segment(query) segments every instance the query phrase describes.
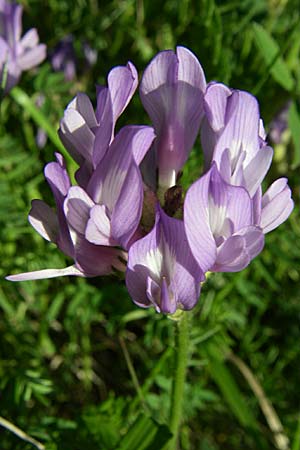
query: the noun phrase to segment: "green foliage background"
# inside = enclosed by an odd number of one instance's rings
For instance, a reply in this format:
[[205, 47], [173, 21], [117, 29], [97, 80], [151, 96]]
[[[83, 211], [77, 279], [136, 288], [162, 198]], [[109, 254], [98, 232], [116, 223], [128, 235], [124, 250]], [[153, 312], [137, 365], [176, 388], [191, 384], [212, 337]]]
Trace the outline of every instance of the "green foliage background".
[[[53, 129], [57, 130], [64, 108], [78, 91], [85, 91], [95, 101], [95, 83], [103, 84], [110, 67], [132, 61], [141, 73], [150, 59], [160, 50], [184, 44], [197, 55], [203, 66], [208, 80], [222, 81], [234, 88], [249, 90], [258, 97], [267, 131], [271, 120], [290, 101], [288, 126], [281, 144], [275, 146], [274, 163], [268, 176], [267, 185], [279, 176], [288, 176], [296, 207], [290, 219], [267, 237], [264, 252], [242, 273], [212, 275], [202, 289], [201, 297], [190, 323], [190, 360], [180, 444], [182, 450], [248, 450], [277, 448], [274, 437], [255, 394], [236, 363], [236, 356], [247, 365], [279, 416], [292, 450], [300, 450], [299, 376], [300, 372], [300, 296], [299, 291], [300, 243], [299, 198], [300, 129], [299, 101], [300, 85], [300, 0], [189, 1], [127, 0], [104, 1], [24, 0], [23, 28], [37, 27], [41, 41], [47, 44], [49, 53], [65, 34], [73, 34], [78, 63], [76, 80], [66, 83], [62, 73], [54, 73], [48, 61], [30, 73], [23, 74], [20, 86], [35, 103], [42, 94], [44, 101], [40, 109]], [[17, 92], [1, 100], [0, 135], [0, 251], [1, 255], [0, 316], [0, 414], [46, 445], [47, 450], [65, 450], [160, 449], [169, 436], [166, 427], [158, 426], [168, 422], [174, 354], [174, 322], [149, 310], [140, 310], [131, 301], [122, 282], [116, 278], [83, 279], [67, 278], [13, 284], [2, 279], [6, 274], [52, 267], [64, 267], [67, 263], [55, 246], [42, 240], [26, 222], [31, 198], [42, 198], [53, 205], [53, 199], [43, 177], [43, 168], [57, 149], [49, 139], [42, 150], [36, 144], [37, 124]], [[137, 95], [118, 124], [149, 123]], [[201, 157], [199, 140], [184, 171], [184, 183], [188, 184], [201, 174]], [[34, 447], [16, 437], [4, 428], [0, 428], [0, 450], [26, 450]], [[97, 64], [89, 69], [84, 63], [83, 45], [85, 41], [98, 52]], [[141, 388], [139, 397], [126, 363], [127, 351]]]

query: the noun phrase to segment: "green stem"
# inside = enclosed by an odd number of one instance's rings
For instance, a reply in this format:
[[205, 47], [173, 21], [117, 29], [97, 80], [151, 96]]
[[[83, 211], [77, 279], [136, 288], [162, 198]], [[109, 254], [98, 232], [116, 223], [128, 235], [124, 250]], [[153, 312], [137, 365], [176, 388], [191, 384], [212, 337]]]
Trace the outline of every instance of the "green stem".
[[173, 383], [173, 389], [171, 405], [170, 429], [173, 434], [173, 436], [169, 443], [169, 446], [168, 450], [177, 450], [178, 437], [181, 423], [183, 402], [184, 398], [184, 392], [189, 352], [189, 326], [188, 313], [184, 312], [177, 324], [176, 351], [176, 371]]
[[17, 103], [28, 113], [38, 126], [42, 128], [46, 133], [48, 137], [51, 141], [55, 148], [55, 150], [61, 152], [67, 161], [72, 161], [72, 159], [64, 147], [58, 136], [57, 131], [53, 127], [51, 123], [49, 123], [48, 119], [34, 103], [31, 99], [20, 87], [16, 86], [10, 91], [10, 95], [14, 100]]

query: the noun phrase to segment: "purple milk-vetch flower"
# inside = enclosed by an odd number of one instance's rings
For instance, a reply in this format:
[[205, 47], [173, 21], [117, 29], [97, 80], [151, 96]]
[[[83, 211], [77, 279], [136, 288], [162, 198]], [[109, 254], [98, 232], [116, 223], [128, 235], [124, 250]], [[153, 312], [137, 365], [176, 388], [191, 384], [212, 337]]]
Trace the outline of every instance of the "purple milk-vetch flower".
[[52, 162], [46, 165], [45, 170], [45, 176], [50, 186], [55, 198], [57, 213], [49, 206], [44, 202], [40, 200], [33, 200], [31, 210], [29, 214], [29, 221], [34, 228], [43, 238], [56, 244], [62, 252], [74, 260], [75, 264], [62, 269], [48, 269], [8, 276], [7, 279], [13, 281], [19, 281], [40, 279], [71, 275], [90, 277], [109, 274], [114, 268], [118, 270], [123, 270], [123, 265], [120, 259], [124, 257], [122, 251], [113, 247], [101, 246], [94, 245], [86, 240], [83, 232], [77, 231], [70, 227], [64, 212], [64, 204], [69, 193], [72, 189], [69, 178], [66, 171], [64, 161], [60, 154], [56, 154], [57, 162]]
[[201, 139], [207, 168], [212, 161], [216, 162], [224, 180], [231, 184], [245, 187], [252, 198], [253, 197], [261, 183], [270, 166], [273, 154], [272, 148], [266, 145], [264, 128], [260, 116], [258, 103], [255, 97], [245, 91], [232, 90], [220, 83], [211, 83], [207, 88], [204, 98], [205, 117], [201, 132]]
[[112, 69], [108, 76], [108, 87], [98, 86], [97, 91], [97, 107], [95, 113], [87, 94], [79, 93], [68, 106], [61, 121], [59, 135], [66, 148], [73, 158], [80, 166], [80, 168], [76, 175], [77, 182], [85, 188], [94, 169], [104, 156], [108, 148], [114, 137], [114, 130], [117, 119], [122, 113], [128, 104], [136, 89], [138, 81], [138, 76], [135, 68], [132, 63], [128, 62], [127, 66], [118, 66]]
[[7, 71], [7, 78], [3, 91], [8, 92], [19, 81], [22, 71], [28, 70], [40, 64], [46, 58], [46, 46], [43, 44], [39, 44], [38, 34], [36, 29], [30, 29], [21, 39], [22, 25], [21, 17], [23, 9], [22, 6], [15, 3], [11, 3], [4, 0], [0, 0], [0, 86], [4, 81], [4, 72]]
[[264, 235], [260, 227], [254, 224], [252, 200], [244, 187], [230, 185], [223, 180], [214, 162], [211, 169], [190, 187], [185, 198], [184, 209], [184, 220], [187, 237], [192, 252], [203, 272], [212, 271], [232, 272], [239, 271], [246, 267], [254, 257], [258, 255], [264, 246]]
[[76, 57], [74, 48], [73, 43], [73, 35], [67, 35], [59, 42], [55, 48], [51, 57], [51, 62], [52, 66], [55, 71], [63, 71], [66, 81], [71, 81], [75, 78], [76, 74]]
[[182, 221], [170, 217], [157, 205], [155, 225], [147, 235], [133, 244], [129, 250], [126, 277], [126, 284], [133, 301], [138, 305], [145, 308], [153, 306], [159, 312], [174, 314], [177, 308], [188, 310], [193, 308], [197, 302], [200, 294], [200, 283], [204, 278], [203, 274], [190, 251], [185, 234], [184, 225]]
[[187, 159], [198, 133], [203, 112], [203, 96], [206, 85], [204, 73], [200, 64], [195, 55], [187, 49], [179, 46], [175, 52], [171, 50], [164, 51], [156, 55], [145, 70], [140, 85], [140, 97], [145, 108], [152, 121], [157, 137], [154, 143], [154, 147], [147, 157], [146, 168], [151, 184], [155, 176], [156, 166], [158, 169], [159, 185], [166, 189], [176, 185], [176, 177]]
[[138, 165], [150, 146], [154, 138], [154, 133], [152, 127], [134, 126], [128, 126], [121, 129], [113, 141], [107, 153], [92, 175], [85, 192], [81, 187], [74, 187], [70, 189], [64, 206], [67, 221], [74, 230], [83, 234], [89, 242], [97, 245], [120, 246], [127, 250], [138, 227], [141, 218], [143, 203], [143, 183]]

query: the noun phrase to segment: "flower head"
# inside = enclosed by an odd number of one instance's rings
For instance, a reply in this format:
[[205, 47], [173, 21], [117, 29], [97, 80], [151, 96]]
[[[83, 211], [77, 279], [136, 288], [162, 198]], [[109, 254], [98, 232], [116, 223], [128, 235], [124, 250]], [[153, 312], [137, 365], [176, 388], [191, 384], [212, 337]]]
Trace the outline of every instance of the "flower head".
[[[210, 83], [207, 87], [200, 63], [192, 53], [183, 47], [177, 47], [176, 53], [170, 50], [158, 54], [145, 70], [140, 87], [141, 99], [153, 123], [154, 129], [148, 126], [136, 125], [124, 126], [115, 134], [116, 121], [125, 109], [137, 88], [137, 72], [132, 63], [113, 68], [108, 75], [108, 86], [97, 87], [97, 106], [95, 112], [88, 97], [80, 92], [66, 109], [59, 131], [62, 142], [79, 166], [76, 176], [78, 184], [72, 187], [61, 156], [57, 154], [57, 162], [49, 163], [45, 169], [45, 175], [55, 197], [56, 213], [40, 199], [33, 201], [29, 219], [34, 228], [45, 238], [55, 243], [75, 263], [65, 269], [54, 269], [9, 276], [13, 281], [66, 275], [93, 276], [108, 274], [115, 270], [126, 272], [126, 286], [134, 302], [143, 308], [154, 307], [158, 312], [174, 314], [178, 309], [188, 310], [196, 306], [200, 293], [200, 284], [205, 278], [205, 272], [235, 272], [244, 269], [264, 248], [264, 235], [285, 221], [294, 207], [286, 178], [277, 179], [262, 196], [261, 184], [271, 162], [273, 151], [267, 144], [257, 100], [247, 92], [230, 89], [221, 83]], [[205, 162], [205, 173], [187, 189], [184, 200], [178, 176], [196, 139], [200, 126]]]

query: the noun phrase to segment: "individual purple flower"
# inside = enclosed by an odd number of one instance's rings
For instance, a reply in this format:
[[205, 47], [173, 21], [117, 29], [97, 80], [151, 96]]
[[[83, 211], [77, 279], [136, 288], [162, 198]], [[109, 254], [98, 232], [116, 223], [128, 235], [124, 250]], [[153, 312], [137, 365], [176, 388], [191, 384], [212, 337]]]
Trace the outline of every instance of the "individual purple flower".
[[244, 186], [252, 198], [256, 192], [270, 166], [273, 154], [272, 148], [266, 145], [264, 128], [260, 116], [258, 102], [252, 95], [244, 91], [232, 90], [220, 83], [211, 83], [207, 88], [204, 98], [205, 117], [201, 132], [201, 138], [207, 168], [214, 160], [223, 177], [228, 183], [239, 186]]
[[36, 29], [30, 29], [21, 39], [22, 25], [21, 19], [22, 13], [22, 6], [15, 3], [11, 3], [4, 0], [0, 0], [0, 86], [5, 83], [4, 92], [8, 92], [13, 86], [17, 84], [20, 78], [22, 71], [28, 70], [40, 64], [46, 58], [46, 46], [43, 44], [38, 44], [39, 40]]
[[129, 126], [121, 129], [113, 141], [107, 153], [94, 172], [87, 186], [86, 191], [80, 187], [74, 187], [70, 189], [64, 205], [64, 209], [67, 220], [72, 229], [84, 235], [89, 242], [97, 245], [120, 246], [127, 250], [138, 227], [141, 218], [143, 202], [143, 184], [137, 161], [142, 158], [152, 143], [154, 136], [153, 129], [149, 127], [135, 126]]
[[126, 277], [126, 284], [133, 301], [139, 306], [146, 308], [153, 306], [159, 312], [172, 314], [178, 309], [191, 310], [197, 302], [200, 294], [200, 282], [204, 279], [203, 274], [190, 251], [185, 234], [184, 225], [182, 221], [167, 216], [157, 204], [156, 218], [154, 227], [147, 235], [133, 244], [129, 249]]
[[206, 85], [205, 77], [201, 66], [195, 55], [183, 47], [177, 47], [176, 52], [169, 50], [161, 52], [153, 58], [143, 74], [140, 87], [140, 96], [143, 104], [152, 121], [157, 137], [155, 141], [153, 151], [148, 154], [145, 170], [151, 173], [146, 174], [149, 179], [153, 179], [157, 167], [159, 174], [159, 185], [166, 189], [176, 184], [176, 177], [189, 155], [198, 133], [203, 112], [203, 95]]
[[63, 71], [66, 81], [71, 81], [75, 78], [76, 74], [76, 57], [74, 48], [73, 43], [73, 35], [67, 35], [59, 42], [55, 48], [51, 57], [51, 62], [52, 66], [55, 71]]
[[19, 281], [40, 279], [71, 275], [76, 276], [90, 277], [109, 274], [115, 269], [120, 270], [124, 270], [124, 266], [121, 260], [124, 256], [121, 250], [111, 247], [94, 245], [86, 240], [84, 234], [70, 227], [64, 212], [64, 203], [70, 191], [77, 188], [72, 188], [65, 167], [63, 158], [60, 154], [56, 154], [57, 162], [50, 162], [45, 168], [45, 176], [50, 186], [54, 196], [56, 204], [57, 213], [49, 206], [41, 200], [33, 200], [31, 210], [29, 214], [29, 221], [35, 229], [43, 238], [56, 244], [62, 252], [74, 260], [75, 264], [62, 269], [48, 269], [8, 276], [7, 279], [11, 281]]
[[185, 198], [184, 209], [184, 220], [186, 233], [191, 250], [203, 272], [212, 271], [232, 272], [239, 271], [246, 267], [254, 257], [258, 255], [264, 246], [264, 236], [260, 227], [254, 224], [252, 200], [245, 188], [230, 185], [223, 180], [214, 162], [211, 169], [190, 187]]
[[100, 86], [97, 89], [97, 107], [95, 113], [87, 95], [82, 93], [78, 94], [67, 107], [60, 125], [59, 135], [63, 143], [75, 161], [80, 165], [80, 169], [77, 173], [76, 178], [79, 184], [85, 187], [93, 170], [99, 163], [104, 156], [108, 148], [114, 137], [114, 129], [117, 120], [127, 106], [135, 91], [137, 86], [138, 78], [136, 70], [132, 63], [128, 62], [127, 66], [119, 66], [112, 69], [108, 76], [108, 87]]

